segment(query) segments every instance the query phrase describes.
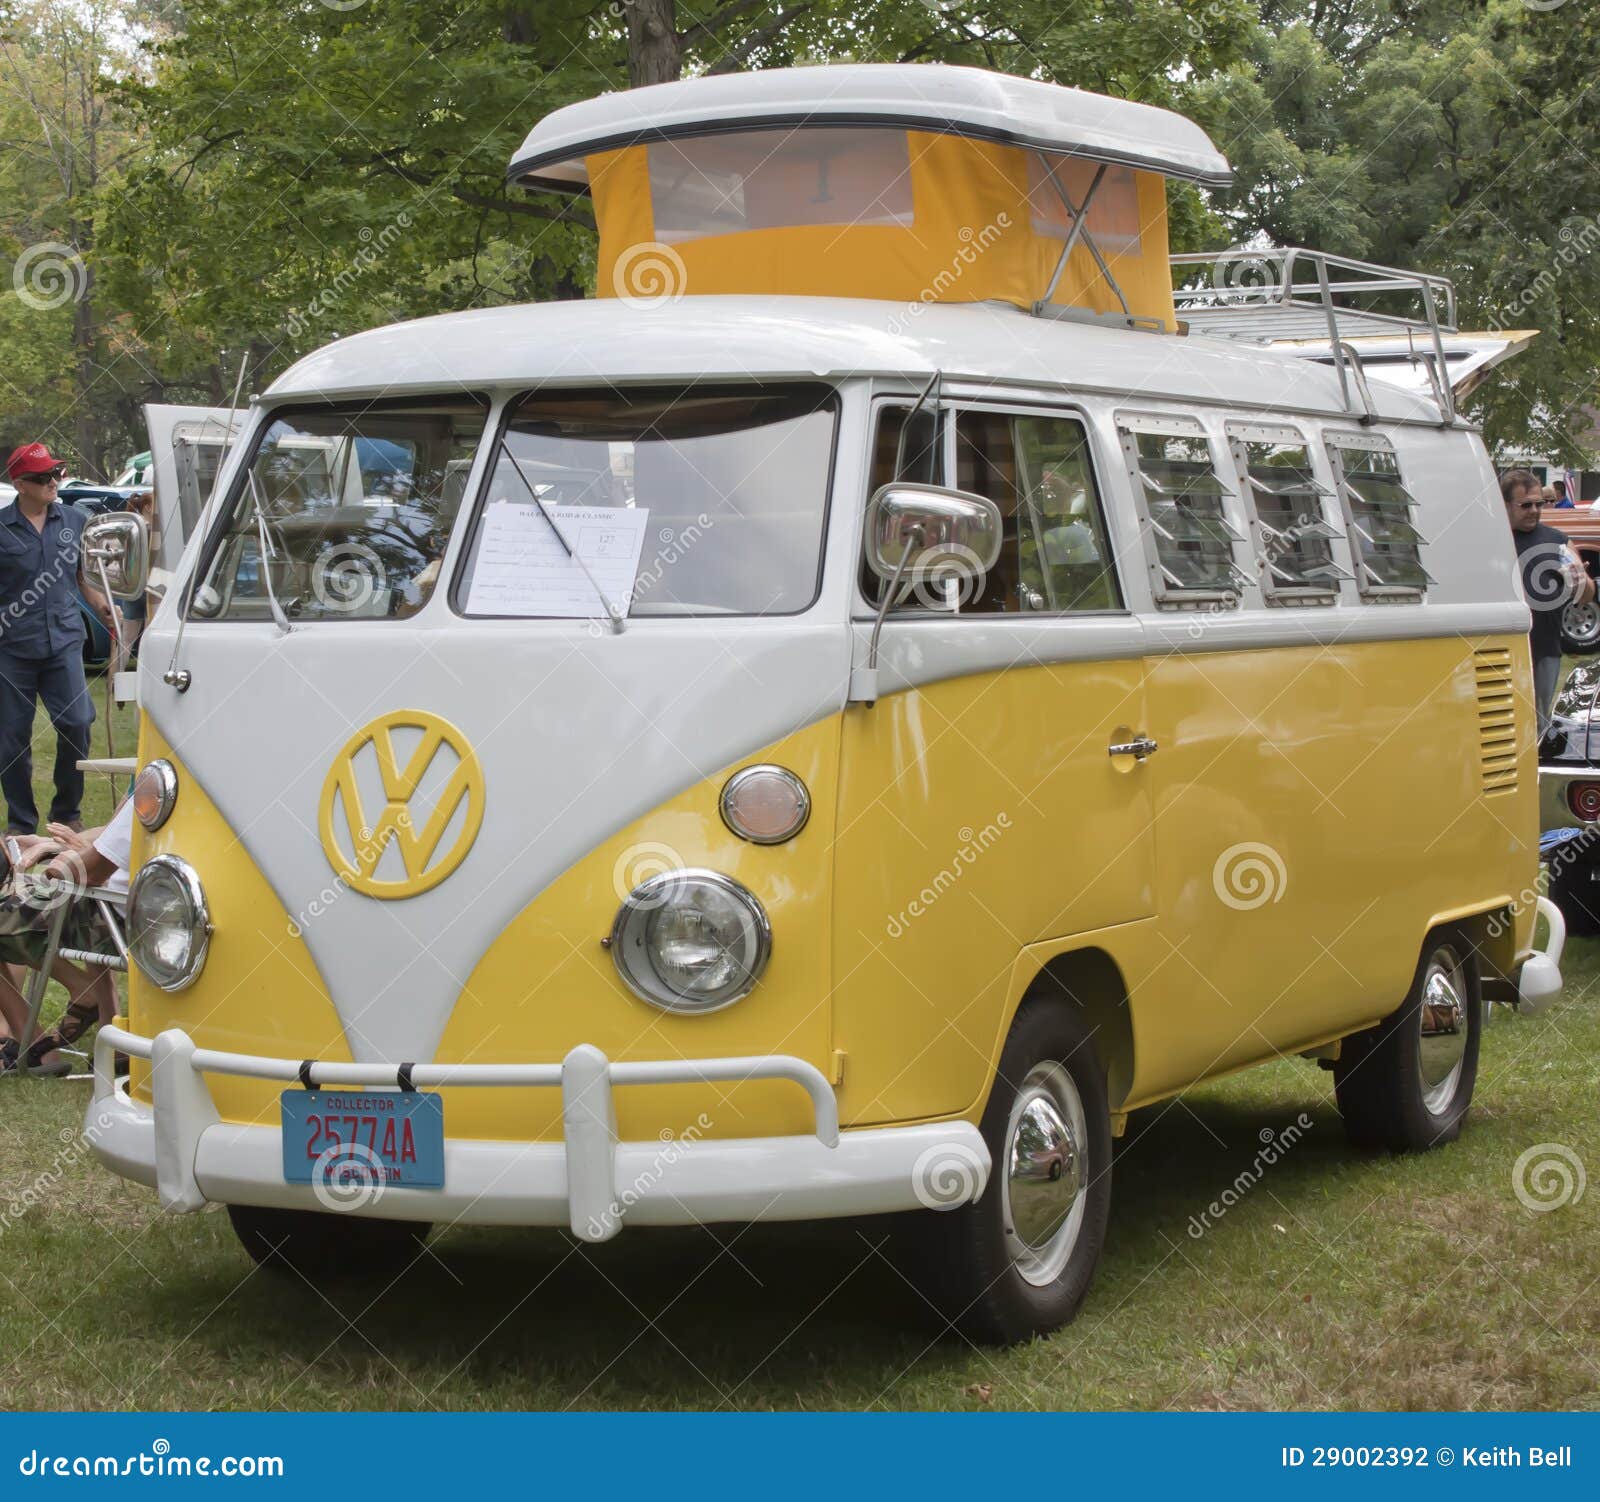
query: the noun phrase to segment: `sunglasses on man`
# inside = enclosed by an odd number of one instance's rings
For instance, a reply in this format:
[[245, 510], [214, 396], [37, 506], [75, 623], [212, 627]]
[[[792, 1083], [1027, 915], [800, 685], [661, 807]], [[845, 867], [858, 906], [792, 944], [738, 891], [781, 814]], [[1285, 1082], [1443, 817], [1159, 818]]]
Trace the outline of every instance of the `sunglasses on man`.
[[42, 485], [49, 484], [59, 484], [66, 474], [65, 466], [39, 474], [23, 475], [18, 477], [18, 483], [29, 483]]

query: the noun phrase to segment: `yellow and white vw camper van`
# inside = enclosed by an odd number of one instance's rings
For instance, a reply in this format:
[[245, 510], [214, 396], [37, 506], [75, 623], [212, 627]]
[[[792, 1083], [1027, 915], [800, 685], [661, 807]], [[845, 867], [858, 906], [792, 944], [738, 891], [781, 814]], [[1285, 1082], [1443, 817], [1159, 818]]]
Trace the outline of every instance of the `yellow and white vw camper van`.
[[[1299, 1054], [1329, 1063], [1356, 1142], [1422, 1150], [1457, 1134], [1473, 1091], [1485, 996], [1534, 1007], [1559, 990], [1560, 923], [1534, 948], [1537, 814], [1525, 607], [1487, 454], [1440, 379], [1420, 395], [1367, 377], [1345, 334], [1408, 328], [1424, 352], [1452, 322], [1448, 284], [1296, 251], [1177, 271], [1167, 261], [1164, 178], [1219, 184], [1228, 166], [1195, 125], [1158, 109], [956, 67], [857, 66], [698, 79], [585, 102], [540, 121], [510, 169], [518, 182], [592, 194], [601, 230], [597, 299], [439, 316], [342, 339], [301, 361], [250, 405], [143, 645], [130, 1006], [97, 1043], [94, 1150], [176, 1211], [223, 1203], [256, 1258], [348, 1271], [403, 1254], [432, 1224], [558, 1225], [591, 1242], [657, 1225], [902, 1213], [929, 1248], [930, 1292], [974, 1336], [1009, 1341], [1068, 1320], [1086, 1293], [1108, 1221], [1113, 1140], [1132, 1110], [1244, 1066]], [[1266, 340], [1322, 336], [1331, 363], [1273, 352]]]

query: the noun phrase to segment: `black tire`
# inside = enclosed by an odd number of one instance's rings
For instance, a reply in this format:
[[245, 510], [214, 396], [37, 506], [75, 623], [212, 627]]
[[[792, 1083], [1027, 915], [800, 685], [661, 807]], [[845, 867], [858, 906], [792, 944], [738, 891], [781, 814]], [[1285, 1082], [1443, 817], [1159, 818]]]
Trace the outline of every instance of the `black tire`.
[[1428, 937], [1409, 992], [1398, 1009], [1377, 1026], [1345, 1039], [1333, 1072], [1337, 1099], [1349, 1139], [1357, 1146], [1399, 1152], [1423, 1151], [1457, 1139], [1470, 1104], [1477, 1072], [1483, 1017], [1481, 980], [1475, 953], [1465, 936], [1454, 930], [1439, 930]]
[[1563, 653], [1570, 656], [1590, 656], [1600, 651], [1600, 601], [1591, 600], [1581, 604], [1570, 604], [1563, 609], [1560, 625]]
[[[1556, 850], [1549, 862], [1549, 896], [1564, 916], [1569, 934], [1588, 938], [1600, 933], [1600, 850], [1595, 839], [1586, 838]], [[1584, 848], [1569, 855], [1573, 845], [1582, 844]]]
[[416, 1261], [432, 1225], [425, 1223], [371, 1219], [336, 1213], [231, 1205], [226, 1208], [236, 1235], [253, 1261], [263, 1268], [282, 1273], [297, 1273], [313, 1282], [391, 1280]]
[[[1011, 1030], [980, 1127], [993, 1164], [982, 1198], [957, 1210], [921, 1213], [906, 1229], [919, 1240], [920, 1283], [941, 1314], [969, 1339], [987, 1344], [1010, 1344], [1060, 1328], [1075, 1316], [1089, 1289], [1103, 1247], [1111, 1199], [1111, 1133], [1104, 1072], [1096, 1056], [1090, 1030], [1075, 1010], [1056, 1003], [1025, 1004]], [[1078, 1194], [1061, 1226], [1066, 1234], [1052, 1255], [1023, 1272], [1024, 1262], [1034, 1254], [1023, 1249], [1012, 1223], [1009, 1150], [1015, 1114], [1042, 1091], [1048, 1104], [1064, 1096], [1063, 1117], [1075, 1096], [1083, 1118], [1072, 1125], [1087, 1141], [1077, 1166]], [[1041, 1152], [1034, 1194], [1057, 1195], [1063, 1172], [1060, 1158]], [[1054, 1276], [1051, 1262], [1070, 1245], [1070, 1251]], [[1075, 1234], [1067, 1228], [1076, 1216]]]

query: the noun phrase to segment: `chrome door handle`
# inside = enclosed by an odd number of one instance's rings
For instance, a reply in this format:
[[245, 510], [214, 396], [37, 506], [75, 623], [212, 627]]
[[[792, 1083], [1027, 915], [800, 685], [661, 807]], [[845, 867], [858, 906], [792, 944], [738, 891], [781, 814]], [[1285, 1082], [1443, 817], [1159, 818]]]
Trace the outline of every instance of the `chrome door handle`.
[[1133, 740], [1120, 743], [1113, 743], [1108, 746], [1108, 755], [1114, 757], [1122, 755], [1131, 755], [1141, 762], [1158, 749], [1158, 743], [1150, 737], [1141, 735]]

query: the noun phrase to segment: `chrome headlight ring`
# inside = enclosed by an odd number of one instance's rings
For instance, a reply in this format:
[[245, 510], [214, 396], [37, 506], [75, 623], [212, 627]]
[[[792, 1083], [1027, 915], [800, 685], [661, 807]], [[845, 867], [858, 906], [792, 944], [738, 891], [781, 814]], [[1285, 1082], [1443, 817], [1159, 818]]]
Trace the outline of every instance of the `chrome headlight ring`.
[[[167, 992], [179, 992], [193, 983], [203, 969], [207, 955], [211, 930], [208, 905], [198, 875], [188, 863], [175, 855], [162, 854], [144, 863], [136, 874], [130, 890], [127, 909], [127, 934], [130, 956], [150, 982]], [[188, 944], [181, 961], [167, 966], [154, 958], [151, 951], [158, 919], [147, 909], [158, 900], [170, 905], [175, 901], [182, 906], [181, 926]], [[157, 889], [166, 888], [158, 899]]]
[[[619, 908], [608, 944], [622, 981], [641, 999], [670, 1013], [702, 1016], [733, 1004], [751, 993], [766, 968], [772, 945], [772, 928], [760, 901], [741, 884], [715, 871], [679, 868], [651, 877], [633, 890]], [[696, 953], [704, 957], [700, 968], [714, 975], [719, 970], [726, 978], [699, 991], [673, 983], [669, 972], [675, 967], [680, 975], [693, 971]], [[701, 934], [669, 932], [674, 926], [691, 928], [698, 922]], [[674, 961], [669, 952], [675, 946], [680, 952]]]

